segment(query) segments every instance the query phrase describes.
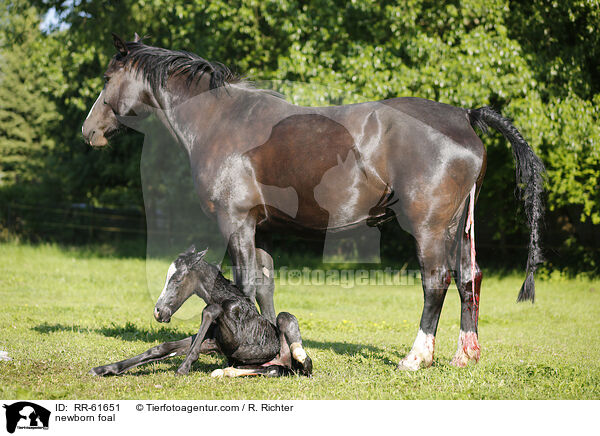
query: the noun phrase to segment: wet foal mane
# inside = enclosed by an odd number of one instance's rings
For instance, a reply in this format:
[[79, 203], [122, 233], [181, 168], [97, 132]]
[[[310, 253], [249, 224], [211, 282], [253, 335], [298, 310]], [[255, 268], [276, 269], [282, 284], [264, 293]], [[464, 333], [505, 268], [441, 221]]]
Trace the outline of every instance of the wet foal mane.
[[149, 83], [153, 91], [157, 91], [165, 86], [168, 79], [173, 76], [180, 75], [186, 76], [188, 87], [195, 83], [199, 82], [206, 72], [210, 75], [209, 89], [215, 89], [229, 84], [245, 82], [243, 77], [234, 73], [224, 65], [218, 62], [210, 62], [193, 53], [181, 50], [172, 50], [149, 46], [139, 42], [126, 42], [128, 52], [126, 56], [117, 55], [116, 59], [130, 63], [135, 72], [143, 76]]

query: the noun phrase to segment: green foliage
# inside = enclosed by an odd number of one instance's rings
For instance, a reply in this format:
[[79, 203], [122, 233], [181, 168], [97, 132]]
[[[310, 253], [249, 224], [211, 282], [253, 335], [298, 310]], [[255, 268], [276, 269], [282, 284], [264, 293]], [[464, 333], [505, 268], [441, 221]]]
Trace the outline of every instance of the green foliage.
[[17, 183], [27, 183], [37, 179], [36, 174], [44, 164], [44, 157], [51, 153], [56, 141], [50, 134], [51, 130], [62, 118], [51, 95], [62, 80], [60, 65], [51, 60], [57, 43], [53, 37], [42, 38], [42, 33], [38, 30], [39, 18], [34, 8], [24, 6], [23, 2], [16, 2], [9, 6], [3, 2], [0, 11], [0, 176], [0, 187]]
[[[216, 1], [202, 2], [144, 0], [67, 2], [38, 0], [32, 2], [41, 14], [54, 6], [69, 29], [51, 29], [41, 36], [34, 15], [15, 14], [15, 8], [5, 8], [1, 39], [11, 41], [9, 28], [19, 26], [32, 28], [26, 39], [11, 42], [29, 53], [28, 57], [7, 52], [4, 70], [27, 75], [27, 90], [13, 78], [0, 84], [0, 93], [13, 97], [0, 121], [0, 132], [5, 132], [2, 168], [17, 177], [24, 154], [40, 147], [54, 147], [43, 163], [48, 184], [63, 200], [101, 205], [142, 205], [139, 169], [141, 135], [126, 135], [114, 140], [111, 148], [99, 152], [82, 144], [79, 130], [86, 113], [100, 91], [102, 73], [114, 51], [110, 31], [131, 39], [134, 32], [148, 36], [149, 44], [193, 51], [208, 59], [220, 61], [255, 80], [281, 80], [279, 88], [296, 103], [318, 105], [347, 103], [400, 96], [418, 96], [468, 108], [490, 105], [511, 117], [547, 166], [548, 240], [552, 265], [587, 270], [598, 269], [600, 209], [598, 144], [600, 140], [598, 104], [600, 99], [600, 8], [596, 0], [547, 1], [479, 0], [453, 0], [442, 3], [428, 0], [389, 1], [351, 0]], [[488, 170], [478, 207], [481, 248], [500, 246], [504, 259], [524, 262], [525, 250], [510, 248], [527, 243], [527, 229], [514, 196], [514, 164], [508, 142], [495, 133], [483, 138], [488, 151]], [[17, 94], [27, 108], [25, 115], [15, 109]], [[42, 93], [43, 103], [32, 108], [32, 104]]]

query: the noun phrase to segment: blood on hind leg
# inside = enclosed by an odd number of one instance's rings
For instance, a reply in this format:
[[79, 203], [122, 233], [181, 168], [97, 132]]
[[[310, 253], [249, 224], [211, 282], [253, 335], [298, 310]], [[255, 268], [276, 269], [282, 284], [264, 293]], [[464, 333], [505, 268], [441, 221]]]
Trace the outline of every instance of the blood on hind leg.
[[450, 364], [457, 367], [465, 367], [471, 361], [477, 363], [480, 357], [480, 346], [479, 348], [477, 333], [472, 331], [468, 332], [461, 331], [459, 335], [457, 351]]
[[470, 362], [478, 363], [480, 356], [480, 347], [478, 341], [478, 318], [479, 310], [480, 290], [482, 275], [476, 264], [475, 285], [475, 291], [474, 295], [471, 280], [459, 287], [461, 302], [461, 329], [458, 340], [457, 350], [451, 362], [451, 366], [464, 367]]

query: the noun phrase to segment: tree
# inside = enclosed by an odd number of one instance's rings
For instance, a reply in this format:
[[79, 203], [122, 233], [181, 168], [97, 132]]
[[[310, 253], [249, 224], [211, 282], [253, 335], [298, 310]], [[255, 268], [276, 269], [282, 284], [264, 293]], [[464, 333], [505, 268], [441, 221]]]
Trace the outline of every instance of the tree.
[[59, 67], [51, 61], [56, 43], [53, 38], [43, 37], [39, 28], [40, 20], [37, 11], [33, 8], [25, 6], [25, 2], [18, 2], [8, 5], [4, 4], [0, 12], [0, 110], [0, 186], [39, 181], [39, 171], [44, 165], [44, 160], [53, 150], [56, 141], [50, 134], [51, 130], [62, 118], [51, 96], [62, 79]]

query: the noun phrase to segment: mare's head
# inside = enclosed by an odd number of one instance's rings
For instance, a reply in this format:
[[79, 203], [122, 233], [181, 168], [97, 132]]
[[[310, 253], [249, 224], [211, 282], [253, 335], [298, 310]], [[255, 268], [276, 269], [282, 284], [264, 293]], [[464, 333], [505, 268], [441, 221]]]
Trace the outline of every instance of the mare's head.
[[134, 42], [126, 42], [113, 33], [114, 46], [118, 52], [111, 60], [104, 74], [104, 87], [92, 107], [82, 127], [83, 136], [86, 142], [93, 146], [104, 146], [108, 144], [107, 138], [121, 127], [118, 116], [136, 115], [134, 109], [136, 105], [144, 103], [145, 91], [147, 87], [133, 69], [128, 55], [133, 48], [141, 45], [139, 37], [136, 33]]
[[[160, 108], [162, 104], [178, 104], [176, 99], [169, 103], [170, 99], [165, 97], [164, 92], [172, 97], [174, 92], [183, 101], [209, 90], [215, 90], [228, 84], [239, 82], [243, 79], [218, 62], [210, 62], [195, 54], [186, 51], [166, 49], [144, 45], [136, 34], [133, 42], [126, 42], [113, 34], [114, 43], [117, 53], [111, 60], [104, 75], [105, 83], [104, 87], [90, 111], [82, 127], [83, 138], [92, 146], [103, 146], [108, 144], [107, 138], [121, 126], [119, 117], [138, 115], [146, 111], [148, 107]], [[170, 88], [166, 91], [167, 81], [172, 79]]]
[[171, 317], [192, 294], [204, 291], [203, 282], [202, 278], [210, 274], [212, 266], [203, 259], [207, 250], [198, 252], [193, 245], [188, 250], [180, 255], [169, 267], [164, 288], [157, 301], [154, 312], [155, 319], [160, 322], [169, 322]]

